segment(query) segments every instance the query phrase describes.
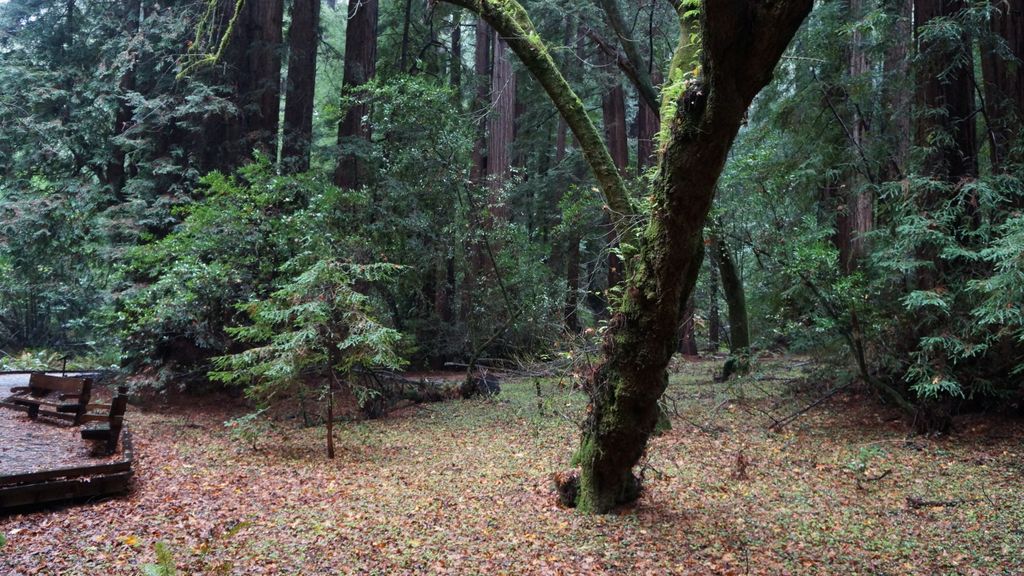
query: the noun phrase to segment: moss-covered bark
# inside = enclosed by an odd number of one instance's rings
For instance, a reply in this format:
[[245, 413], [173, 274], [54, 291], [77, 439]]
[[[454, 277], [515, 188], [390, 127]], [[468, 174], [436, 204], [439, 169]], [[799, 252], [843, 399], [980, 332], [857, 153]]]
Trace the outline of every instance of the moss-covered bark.
[[[701, 78], [691, 78], [672, 100], [673, 116], [661, 112], [667, 135], [646, 226], [636, 239], [637, 253], [628, 255], [626, 287], [621, 306], [612, 318], [604, 341], [604, 359], [589, 383], [590, 413], [576, 458], [581, 468], [577, 505], [584, 512], [603, 513], [638, 496], [638, 485], [632, 471], [658, 421], [658, 400], [667, 386], [666, 368], [673, 351], [680, 306], [692, 291], [703, 256], [702, 231], [725, 159], [752, 99], [769, 82], [774, 67], [812, 5], [812, 0], [738, 0], [704, 3], [702, 22]], [[478, 12], [505, 37], [531, 74], [542, 84], [576, 135], [615, 216], [630, 213], [622, 182], [599, 135], [576, 96], [557, 69], [522, 7], [513, 0], [446, 0]]]
[[716, 225], [715, 233], [710, 245], [714, 253], [728, 310], [730, 342], [730, 356], [723, 369], [722, 379], [726, 380], [734, 374], [741, 374], [749, 371], [750, 333], [744, 287], [734, 260]]

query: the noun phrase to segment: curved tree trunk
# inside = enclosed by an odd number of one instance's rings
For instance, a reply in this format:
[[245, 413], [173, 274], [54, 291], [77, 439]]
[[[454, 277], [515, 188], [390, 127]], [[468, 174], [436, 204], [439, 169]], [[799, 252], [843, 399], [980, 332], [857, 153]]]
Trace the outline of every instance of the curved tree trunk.
[[[583, 512], [604, 513], [638, 496], [636, 478], [631, 471], [643, 453], [660, 414], [657, 403], [668, 383], [666, 368], [675, 347], [675, 335], [680, 308], [692, 292], [703, 255], [702, 230], [724, 162], [753, 97], [769, 82], [776, 63], [812, 6], [812, 0], [737, 0], [702, 4], [702, 74], [681, 87], [670, 123], [669, 138], [652, 193], [654, 207], [643, 231], [636, 236], [637, 253], [627, 254], [627, 278], [621, 307], [612, 318], [603, 347], [604, 359], [587, 385], [591, 400], [588, 420], [576, 458], [581, 467], [577, 505]], [[613, 212], [629, 214], [631, 209], [620, 177], [578, 97], [565, 82], [521, 6], [513, 0], [448, 0], [478, 12], [503, 34], [524, 64], [540, 82], [573, 129]], [[624, 217], [616, 219], [625, 236], [632, 234]]]

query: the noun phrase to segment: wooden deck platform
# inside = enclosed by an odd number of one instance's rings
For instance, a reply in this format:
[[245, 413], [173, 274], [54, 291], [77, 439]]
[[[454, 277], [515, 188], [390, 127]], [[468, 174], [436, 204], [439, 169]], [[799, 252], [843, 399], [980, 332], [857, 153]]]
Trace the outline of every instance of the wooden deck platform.
[[[91, 454], [91, 444], [80, 437], [80, 428], [58, 422], [31, 421], [23, 411], [0, 407], [0, 515], [25, 510], [35, 506], [67, 502], [80, 502], [126, 493], [131, 487], [133, 453], [131, 436], [128, 430], [123, 431], [120, 448], [111, 456], [95, 457]], [[22, 377], [14, 376], [0, 376], [0, 398], [7, 397], [11, 386], [22, 385], [21, 379], [28, 380], [26, 375]]]

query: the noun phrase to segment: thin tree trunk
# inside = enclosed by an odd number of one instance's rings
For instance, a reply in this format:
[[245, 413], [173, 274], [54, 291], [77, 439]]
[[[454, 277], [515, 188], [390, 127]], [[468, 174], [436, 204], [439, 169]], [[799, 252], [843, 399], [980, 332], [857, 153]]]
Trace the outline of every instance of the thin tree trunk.
[[495, 221], [503, 221], [508, 219], [508, 210], [501, 196], [503, 187], [508, 178], [512, 164], [511, 149], [514, 141], [516, 112], [516, 78], [507, 44], [496, 30], [492, 42], [492, 56], [490, 114], [488, 124], [487, 153], [487, 164], [488, 186], [491, 191], [490, 204], [490, 214]]
[[731, 253], [720, 234], [712, 238], [711, 246], [715, 253], [722, 284], [723, 291], [728, 309], [730, 341], [730, 357], [726, 362], [722, 377], [726, 381], [732, 374], [745, 373], [749, 370], [750, 340], [749, 324], [743, 282]]
[[716, 257], [713, 250], [709, 255], [709, 264], [708, 268], [709, 278], [708, 345], [709, 350], [713, 353], [718, 353], [720, 346], [720, 339], [722, 330], [721, 323], [718, 298], [719, 284], [719, 277], [717, 257]]
[[[605, 140], [615, 166], [623, 176], [627, 175], [629, 164], [629, 151], [626, 119], [625, 92], [620, 82], [616, 79], [602, 96], [602, 111]], [[605, 296], [611, 309], [612, 293], [622, 282], [624, 272], [622, 260], [616, 252], [619, 242], [612, 218], [609, 218], [607, 235], [608, 265], [606, 291]], [[612, 69], [615, 65], [614, 59], [602, 52], [601, 64], [607, 69]]]
[[[489, 108], [491, 85], [491, 51], [490, 44], [493, 33], [490, 27], [484, 19], [479, 18], [475, 27], [475, 38], [474, 67], [476, 79], [476, 96], [474, 109], [481, 113]], [[477, 141], [473, 151], [473, 164], [471, 168], [471, 179], [474, 183], [482, 184], [487, 172], [487, 124], [482, 122], [477, 127]]]
[[678, 351], [682, 354], [688, 356], [698, 356], [698, 350], [695, 331], [695, 315], [696, 309], [692, 295], [691, 295], [684, 308], [682, 321], [679, 332], [679, 347]]
[[457, 101], [461, 105], [462, 67], [462, 14], [459, 10], [453, 16], [453, 26], [451, 36], [450, 80], [450, 86], [455, 90]]
[[315, 87], [316, 61], [319, 31], [320, 0], [294, 0], [289, 35], [289, 54], [282, 154], [283, 171], [296, 173], [304, 172], [309, 169]]
[[[642, 175], [645, 169], [655, 164], [657, 149], [657, 136], [661, 129], [660, 122], [659, 110], [653, 109], [642, 99], [638, 99], [637, 126], [637, 175]], [[657, 86], [661, 84], [660, 72], [656, 69], [652, 75], [652, 80]]]
[[366, 166], [357, 153], [344, 149], [360, 140], [369, 141], [372, 134], [372, 127], [368, 120], [369, 105], [358, 88], [373, 79], [376, 73], [378, 13], [378, 0], [350, 0], [348, 7], [343, 85], [343, 93], [357, 100], [347, 110], [339, 125], [338, 142], [341, 152], [341, 157], [334, 175], [334, 183], [342, 188], [353, 189], [365, 184], [368, 176]]
[[412, 5], [412, 0], [406, 0], [403, 23], [403, 28], [400, 55], [400, 60], [399, 71], [403, 73], [408, 72], [408, 61], [410, 41], [410, 32]]

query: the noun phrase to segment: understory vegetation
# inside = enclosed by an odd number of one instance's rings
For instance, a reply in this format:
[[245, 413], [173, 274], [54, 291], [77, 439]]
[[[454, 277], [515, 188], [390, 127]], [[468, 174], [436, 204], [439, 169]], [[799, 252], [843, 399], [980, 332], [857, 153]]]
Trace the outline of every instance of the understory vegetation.
[[958, 440], [908, 435], [895, 410], [882, 408], [860, 394], [841, 396], [776, 430], [771, 425], [803, 408], [827, 390], [820, 367], [800, 358], [755, 361], [751, 374], [724, 384], [712, 381], [721, 362], [681, 363], [672, 373], [668, 393], [673, 429], [655, 439], [642, 470], [649, 489], [635, 508], [614, 516], [579, 516], [560, 509], [551, 484], [551, 471], [564, 467], [578, 431], [565, 418], [577, 419], [585, 409], [586, 396], [551, 378], [509, 381], [495, 398], [408, 408], [383, 419], [339, 424], [337, 459], [320, 457], [321, 428], [304, 428], [286, 420], [261, 430], [254, 445], [223, 423], [244, 412], [216, 400], [132, 412], [142, 486], [129, 498], [36, 515], [0, 519], [0, 533], [7, 534], [0, 565], [13, 574], [30, 574], [44, 553], [48, 572], [76, 574], [139, 574], [142, 564], [157, 564], [161, 554], [179, 574], [472, 573], [655, 573], [692, 574], [949, 573], [1010, 574], [1022, 571], [1024, 505], [1019, 496], [1021, 422], [977, 419], [966, 424]]
[[[340, 558], [366, 568], [378, 552], [382, 570], [490, 571], [531, 550], [532, 570], [685, 571], [845, 572], [1015, 572], [1008, 550], [1020, 550], [1019, 505], [1009, 498], [1024, 390], [1024, 24], [1017, 4], [1000, 0], [640, 0], [189, 0], [0, 0], [0, 371], [96, 370], [150, 408], [168, 399], [222, 399], [239, 410], [141, 411], [144, 478], [188, 502], [214, 497], [217, 508], [184, 531], [171, 530], [168, 509], [147, 492], [129, 501], [157, 527], [135, 523], [115, 536], [98, 527], [88, 556], [99, 571], [143, 550], [155, 570], [177, 558], [199, 572], [228, 561], [307, 573]], [[287, 512], [271, 513], [224, 494], [282, 494]], [[328, 550], [296, 533], [350, 540], [371, 525], [352, 550]], [[630, 510], [614, 519], [561, 518], [548, 497], [586, 514]], [[314, 429], [333, 464], [308, 452]], [[203, 477], [220, 466], [234, 475], [219, 485]], [[352, 510], [332, 510], [327, 502], [343, 494]], [[449, 531], [430, 531], [431, 514]], [[813, 377], [785, 366], [814, 366]]]

